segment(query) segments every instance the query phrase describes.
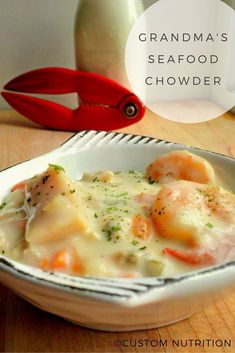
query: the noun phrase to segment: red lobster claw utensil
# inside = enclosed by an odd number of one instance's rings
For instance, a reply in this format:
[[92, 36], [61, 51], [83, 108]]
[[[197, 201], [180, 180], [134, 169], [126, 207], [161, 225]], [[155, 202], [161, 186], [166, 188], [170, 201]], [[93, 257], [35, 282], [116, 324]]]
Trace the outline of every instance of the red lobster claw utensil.
[[145, 108], [142, 102], [132, 92], [111, 80], [98, 74], [78, 71], [65, 68], [43, 68], [28, 72], [19, 76], [12, 80], [4, 86], [4, 90], [37, 94], [53, 94], [78, 93], [80, 100], [80, 106], [74, 110], [59, 104], [39, 98], [11, 92], [1, 92], [1, 94], [12, 107], [27, 118], [39, 124], [53, 129], [75, 131], [94, 129], [107, 131], [122, 128], [128, 126], [141, 120], [145, 112]]

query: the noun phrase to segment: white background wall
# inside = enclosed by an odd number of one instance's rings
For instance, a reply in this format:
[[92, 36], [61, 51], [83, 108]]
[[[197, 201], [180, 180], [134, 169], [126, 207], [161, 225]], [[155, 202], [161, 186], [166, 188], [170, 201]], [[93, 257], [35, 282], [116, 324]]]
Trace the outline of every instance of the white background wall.
[[[2, 89], [3, 85], [12, 78], [26, 71], [45, 66], [59, 66], [74, 67], [73, 42], [73, 22], [78, 0], [0, 0], [0, 89]], [[0, 109], [8, 106], [1, 97]]]
[[[79, 0], [0, 0], [0, 90], [2, 90], [3, 85], [12, 78], [22, 73], [36, 68], [48, 66], [55, 66], [74, 67], [73, 28], [74, 17]], [[74, 105], [76, 100], [74, 96], [67, 96], [57, 99], [63, 103], [72, 106]], [[0, 96], [0, 109], [8, 108], [7, 104]], [[143, 0], [144, 4], [148, 6], [157, 0]]]

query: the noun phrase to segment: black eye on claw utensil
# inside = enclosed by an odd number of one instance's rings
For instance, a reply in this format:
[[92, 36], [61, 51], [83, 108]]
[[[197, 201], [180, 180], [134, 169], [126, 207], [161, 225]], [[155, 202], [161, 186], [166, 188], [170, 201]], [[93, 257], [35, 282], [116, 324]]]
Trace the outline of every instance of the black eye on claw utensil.
[[124, 115], [129, 119], [135, 118], [138, 112], [138, 108], [136, 104], [130, 103], [129, 103], [125, 105], [124, 110]]

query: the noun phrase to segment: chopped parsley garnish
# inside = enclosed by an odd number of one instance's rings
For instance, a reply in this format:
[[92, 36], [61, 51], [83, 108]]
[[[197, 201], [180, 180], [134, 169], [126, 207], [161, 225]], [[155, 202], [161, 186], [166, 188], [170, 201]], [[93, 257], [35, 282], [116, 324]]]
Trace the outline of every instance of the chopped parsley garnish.
[[121, 229], [122, 228], [118, 225], [116, 226], [111, 227], [111, 231], [114, 232], [120, 231]]
[[157, 181], [153, 180], [150, 178], [149, 177], [148, 182], [150, 185], [151, 185], [155, 183], [157, 183]]
[[121, 230], [121, 229], [120, 225], [115, 225], [117, 226], [113, 226], [109, 229], [104, 229], [101, 231], [105, 233], [106, 240], [109, 241], [113, 240], [115, 244], [116, 242], [120, 237], [113, 234], [115, 233], [120, 230]]
[[56, 172], [60, 172], [61, 171], [65, 172], [64, 168], [61, 166], [60, 165], [52, 164], [49, 163], [49, 167], [53, 168]]
[[139, 250], [145, 250], [146, 248], [146, 246], [144, 246], [138, 249]]
[[121, 197], [129, 195], [128, 194], [128, 192], [124, 192], [122, 193], [114, 196], [117, 197]]
[[75, 193], [75, 189], [71, 190], [70, 191], [71, 194]]
[[212, 229], [213, 228], [213, 224], [209, 222], [206, 224], [207, 227]]
[[42, 182], [44, 184], [45, 184], [50, 176], [51, 175], [45, 175], [44, 177], [43, 175]]
[[104, 230], [105, 234], [106, 232], [106, 237], [107, 241], [111, 241], [112, 239], [112, 232], [109, 230]]
[[98, 216], [95, 212], [94, 217], [97, 218], [98, 218]]
[[1, 210], [6, 206], [6, 202], [3, 202], [0, 206], [0, 210]]
[[135, 246], [139, 244], [139, 242], [135, 240], [133, 240], [132, 239], [131, 244]]
[[67, 194], [64, 192], [62, 192], [61, 195], [64, 196]]

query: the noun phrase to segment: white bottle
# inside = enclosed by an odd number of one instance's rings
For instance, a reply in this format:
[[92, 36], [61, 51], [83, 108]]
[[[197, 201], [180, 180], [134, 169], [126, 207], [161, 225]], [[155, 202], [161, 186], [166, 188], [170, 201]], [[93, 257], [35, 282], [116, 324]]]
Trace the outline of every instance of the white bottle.
[[76, 66], [78, 70], [94, 72], [110, 78], [129, 88], [125, 67], [125, 47], [129, 32], [131, 28], [143, 10], [142, 0], [80, 0], [76, 16], [75, 25], [75, 48]]

